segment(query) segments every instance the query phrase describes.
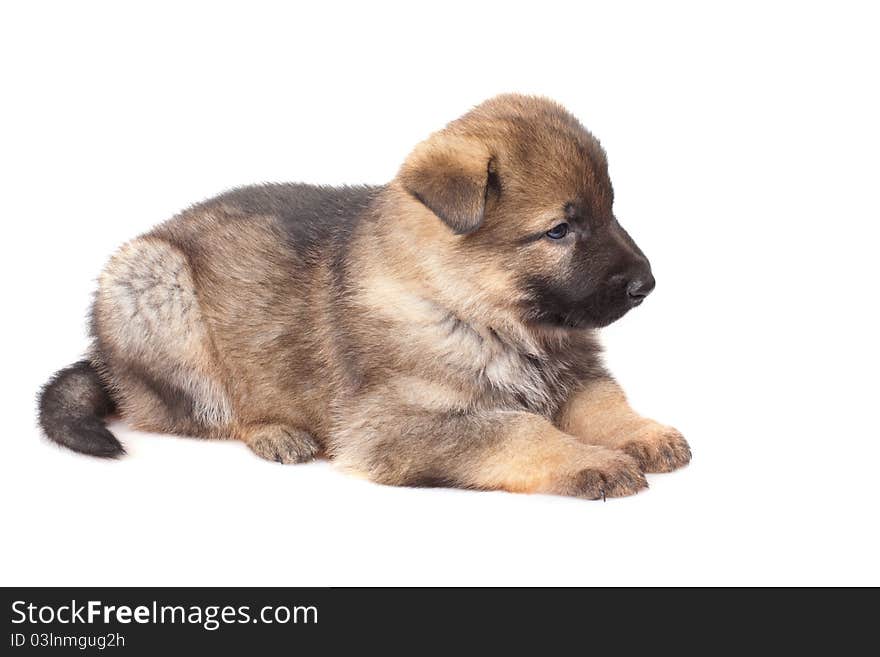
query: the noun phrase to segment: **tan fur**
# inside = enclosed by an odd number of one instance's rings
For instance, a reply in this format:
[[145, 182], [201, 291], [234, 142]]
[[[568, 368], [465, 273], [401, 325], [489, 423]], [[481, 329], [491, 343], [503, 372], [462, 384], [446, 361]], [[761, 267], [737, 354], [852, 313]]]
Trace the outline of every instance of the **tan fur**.
[[645, 480], [634, 461], [617, 451], [601, 447], [585, 446], [576, 439], [558, 430], [548, 422], [532, 417], [520, 417], [511, 421], [509, 438], [474, 466], [471, 483], [478, 488], [511, 490], [516, 492], [562, 494], [579, 496], [594, 499], [603, 496], [619, 496], [631, 494], [646, 486]]
[[560, 414], [558, 422], [561, 429], [578, 437], [586, 443], [624, 451], [636, 458], [642, 468], [648, 472], [667, 472], [687, 464], [691, 457], [689, 446], [677, 430], [638, 415], [629, 405], [623, 391], [617, 383], [609, 379], [603, 379], [594, 382], [572, 395]]
[[[239, 198], [233, 193], [192, 208], [119, 250], [102, 274], [94, 312], [96, 345], [92, 359], [126, 416], [138, 427], [209, 437], [240, 438], [260, 457], [293, 464], [326, 452], [341, 467], [385, 484], [440, 485], [597, 497], [632, 494], [646, 485], [638, 465], [654, 471], [683, 464], [686, 445], [676, 432], [634, 415], [598, 360], [595, 332], [534, 321], [523, 311], [536, 303], [536, 291], [523, 283], [531, 274], [553, 281], [578, 269], [569, 252], [539, 238], [563, 218], [567, 201], [576, 198], [597, 229], [610, 230], [612, 199], [603, 150], [575, 119], [551, 101], [510, 95], [488, 101], [421, 143], [405, 161], [397, 177], [365, 200], [351, 234], [327, 247], [318, 216], [314, 235], [292, 236], [281, 215], [286, 207], [258, 187]], [[643, 258], [622, 238], [615, 247], [632, 259]], [[347, 209], [330, 207], [326, 221]]]

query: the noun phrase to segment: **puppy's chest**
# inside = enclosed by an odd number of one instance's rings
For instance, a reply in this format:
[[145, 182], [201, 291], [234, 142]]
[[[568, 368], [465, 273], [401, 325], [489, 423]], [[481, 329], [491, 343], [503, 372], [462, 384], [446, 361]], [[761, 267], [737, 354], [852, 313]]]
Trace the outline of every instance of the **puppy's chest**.
[[547, 415], [552, 414], [557, 409], [571, 384], [570, 369], [565, 361], [548, 354], [526, 349], [501, 336], [491, 329], [477, 329], [461, 324], [450, 334], [446, 352], [451, 367], [459, 372], [459, 379], [462, 391], [475, 406], [499, 406], [511, 408], [520, 408]]

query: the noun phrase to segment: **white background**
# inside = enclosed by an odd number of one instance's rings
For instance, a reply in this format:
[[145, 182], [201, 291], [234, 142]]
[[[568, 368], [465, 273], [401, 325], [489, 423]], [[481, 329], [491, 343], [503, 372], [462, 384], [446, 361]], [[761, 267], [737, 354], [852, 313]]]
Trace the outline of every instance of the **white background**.
[[[5, 3], [0, 13], [3, 338], [0, 583], [7, 585], [714, 584], [878, 584], [878, 275], [878, 22], [867, 3], [729, 3], [725, 10], [710, 4], [543, 2], [533, 4], [466, 2], [335, 5], [322, 3], [146, 3]], [[649, 477], [651, 489], [633, 498], [596, 503], [544, 496], [385, 488], [344, 476], [325, 463], [285, 467], [257, 459], [241, 444], [142, 434], [114, 425], [130, 454], [119, 462], [102, 462], [58, 449], [40, 438], [34, 422], [34, 393], [54, 371], [78, 359], [87, 345], [84, 319], [98, 272], [115, 247], [189, 204], [234, 185], [271, 180], [380, 183], [389, 180], [413, 144], [480, 101], [502, 90], [546, 94], [562, 102], [600, 138], [609, 155], [618, 216], [653, 262], [659, 288], [644, 305], [605, 331], [609, 362], [638, 410], [681, 428], [693, 445], [694, 461], [685, 471]]]

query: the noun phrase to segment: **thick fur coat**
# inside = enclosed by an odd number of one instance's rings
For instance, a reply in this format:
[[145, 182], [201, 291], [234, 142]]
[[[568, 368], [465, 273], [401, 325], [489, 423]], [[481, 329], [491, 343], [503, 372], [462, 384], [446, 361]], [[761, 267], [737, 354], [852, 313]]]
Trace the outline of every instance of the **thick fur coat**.
[[295, 184], [271, 184], [237, 189], [197, 205], [120, 248], [101, 274], [92, 314], [93, 347], [85, 360], [57, 373], [40, 398], [40, 421], [48, 438], [73, 449], [98, 456], [116, 456], [124, 450], [102, 421], [114, 410], [138, 429], [245, 441], [257, 455], [285, 463], [303, 462], [324, 453], [342, 467], [382, 483], [413, 486], [438, 485], [597, 497], [632, 494], [646, 485], [643, 471], [666, 471], [688, 463], [691, 451], [679, 432], [634, 413], [600, 360], [596, 331], [638, 305], [655, 285], [647, 259], [615, 219], [605, 153], [595, 139], [562, 107], [545, 99], [506, 94], [486, 102], [415, 147], [395, 179], [385, 186], [329, 188]]

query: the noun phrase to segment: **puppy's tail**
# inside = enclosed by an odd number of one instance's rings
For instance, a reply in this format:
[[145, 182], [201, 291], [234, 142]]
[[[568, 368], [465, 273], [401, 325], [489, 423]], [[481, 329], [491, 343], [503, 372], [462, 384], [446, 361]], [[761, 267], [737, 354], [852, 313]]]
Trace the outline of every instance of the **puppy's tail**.
[[104, 418], [115, 410], [115, 405], [107, 389], [101, 381], [96, 370], [90, 362], [83, 360], [57, 372], [42, 389], [39, 395], [39, 423], [46, 436], [53, 441], [75, 451], [101, 457], [115, 457], [125, 453], [122, 445], [105, 426]]

